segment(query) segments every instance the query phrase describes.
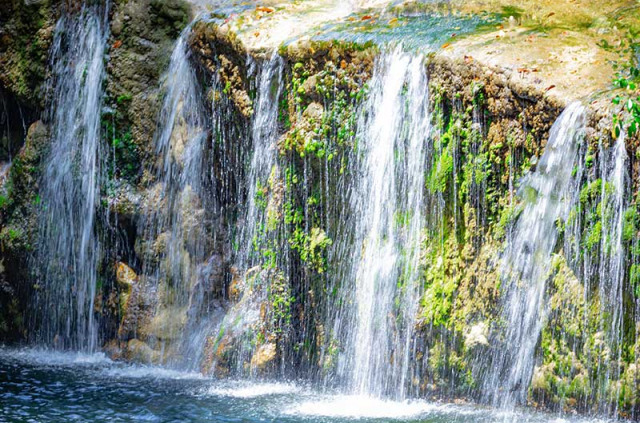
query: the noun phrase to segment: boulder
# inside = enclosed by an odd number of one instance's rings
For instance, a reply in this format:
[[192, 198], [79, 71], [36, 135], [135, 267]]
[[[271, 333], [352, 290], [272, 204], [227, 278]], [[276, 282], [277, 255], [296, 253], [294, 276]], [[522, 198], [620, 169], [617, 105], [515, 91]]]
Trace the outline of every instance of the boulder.
[[264, 371], [268, 365], [274, 361], [277, 355], [276, 351], [276, 347], [275, 343], [268, 343], [262, 345], [256, 349], [251, 359], [251, 368], [258, 371]]

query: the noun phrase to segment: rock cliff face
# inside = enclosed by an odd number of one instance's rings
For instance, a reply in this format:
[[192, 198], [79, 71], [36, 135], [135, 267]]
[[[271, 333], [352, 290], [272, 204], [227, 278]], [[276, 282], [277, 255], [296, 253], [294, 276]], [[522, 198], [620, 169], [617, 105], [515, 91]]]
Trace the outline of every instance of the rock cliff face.
[[2, 201], [2, 244], [3, 254], [1, 307], [3, 311], [0, 321], [0, 330], [6, 339], [19, 339], [25, 336], [23, 311], [26, 307], [29, 288], [19, 282], [27, 279], [29, 274], [26, 264], [34, 232], [33, 202], [37, 200], [37, 187], [38, 169], [42, 153], [47, 143], [47, 124], [37, 120], [46, 107], [46, 99], [49, 53], [56, 21], [60, 13], [61, 2], [55, 1], [37, 2], [7, 1], [0, 5], [0, 136], [3, 186]]
[[[250, 45], [219, 16], [195, 21], [191, 6], [182, 1], [118, 0], [111, 5], [101, 132], [105, 151], [96, 226], [100, 245], [95, 313], [99, 323], [99, 343], [113, 358], [194, 367], [210, 375], [283, 375], [305, 377], [328, 384], [348, 384], [349, 339], [340, 331], [353, 315], [345, 264], [365, 255], [371, 241], [358, 243], [350, 226], [364, 146], [361, 137], [372, 111], [365, 104], [388, 47], [372, 43], [298, 40], [273, 51]], [[487, 385], [493, 355], [518, 346], [508, 344], [505, 296], [508, 290], [503, 261], [522, 210], [541, 196], [520, 181], [538, 169], [553, 126], [567, 104], [543, 84], [520, 82], [507, 69], [481, 62], [468, 55], [431, 54], [421, 58], [420, 72], [426, 74], [429, 133], [424, 133], [425, 157], [420, 169], [424, 197], [414, 281], [418, 298], [414, 309], [394, 296], [386, 322], [391, 340], [408, 335], [407, 362], [398, 383], [407, 395], [491, 401]], [[587, 103], [584, 133], [573, 173], [577, 186], [569, 214], [557, 220], [557, 238], [551, 256], [536, 258], [550, 264], [544, 278], [544, 309], [530, 386], [521, 387], [532, 406], [638, 416], [640, 372], [640, 293], [637, 268], [639, 239], [637, 137], [618, 138], [612, 132], [608, 98]], [[36, 239], [36, 213], [40, 209], [39, 180], [50, 138], [47, 112], [48, 54], [57, 17], [81, 6], [69, 2], [11, 3], [0, 5], [0, 99], [4, 105], [1, 159], [12, 162], [3, 173], [0, 201], [0, 340], [13, 341], [31, 340], [30, 299], [43, 287], [33, 284], [29, 268]], [[389, 225], [405, 237], [414, 210], [398, 210]], [[184, 42], [184, 73], [162, 76], [173, 67], [180, 42]], [[408, 270], [397, 275], [398, 293], [409, 290]], [[396, 149], [393, 162], [404, 162], [416, 151]], [[386, 362], [392, 367], [404, 352], [394, 345]], [[408, 82], [403, 83], [401, 108], [410, 109]], [[415, 253], [408, 247], [397, 250], [400, 261]], [[189, 94], [167, 101], [177, 88]], [[260, 17], [274, 12], [266, 7], [255, 11]], [[398, 135], [405, 137], [411, 123], [406, 121]], [[407, 310], [416, 311], [405, 324]]]

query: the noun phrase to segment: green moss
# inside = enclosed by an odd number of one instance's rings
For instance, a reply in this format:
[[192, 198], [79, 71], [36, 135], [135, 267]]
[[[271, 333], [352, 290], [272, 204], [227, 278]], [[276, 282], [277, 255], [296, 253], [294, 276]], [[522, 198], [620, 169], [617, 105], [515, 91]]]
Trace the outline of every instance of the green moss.
[[633, 206], [626, 209], [624, 216], [622, 237], [624, 242], [627, 243], [631, 242], [635, 238], [636, 238], [638, 233], [640, 221], [640, 216], [636, 208]]
[[428, 190], [432, 193], [444, 193], [449, 182], [452, 176], [453, 168], [453, 158], [447, 148], [440, 155], [429, 174], [426, 182]]
[[321, 228], [312, 228], [308, 234], [300, 227], [296, 227], [289, 241], [292, 248], [299, 253], [301, 260], [317, 272], [322, 274], [326, 269], [326, 260], [324, 256], [326, 250], [332, 243], [332, 241]]
[[[142, 161], [140, 155], [140, 149], [132, 134], [132, 128], [130, 124], [126, 122], [118, 108], [112, 113], [102, 115], [102, 125], [104, 137], [113, 150], [114, 154], [109, 157], [115, 162], [108, 166], [109, 177], [112, 179], [117, 177], [121, 177], [132, 182], [137, 180], [141, 172], [142, 166]], [[125, 95], [124, 99], [118, 98], [118, 104], [120, 109], [130, 102]]]
[[454, 298], [454, 294], [459, 284], [461, 273], [458, 268], [457, 255], [457, 244], [451, 237], [444, 242], [427, 248], [425, 283], [425, 292], [421, 300], [422, 310], [422, 315], [425, 320], [435, 326], [450, 327], [452, 323], [450, 320]]
[[506, 233], [507, 229], [511, 226], [516, 222], [518, 217], [522, 211], [522, 207], [518, 204], [514, 203], [503, 208], [500, 214], [500, 217], [497, 224], [495, 228], [495, 236], [499, 239], [503, 239]]
[[117, 104], [121, 105], [124, 103], [129, 102], [132, 100], [133, 96], [130, 94], [121, 94], [123, 95], [119, 95], [116, 100]]
[[597, 221], [590, 229], [587, 233], [585, 245], [588, 250], [592, 250], [597, 247], [600, 243], [602, 236], [602, 221]]
[[291, 294], [289, 288], [283, 277], [276, 277], [269, 286], [268, 295], [270, 305], [271, 323], [278, 333], [282, 332], [283, 328], [289, 326], [291, 323], [292, 314], [291, 307], [295, 300], [295, 299]]

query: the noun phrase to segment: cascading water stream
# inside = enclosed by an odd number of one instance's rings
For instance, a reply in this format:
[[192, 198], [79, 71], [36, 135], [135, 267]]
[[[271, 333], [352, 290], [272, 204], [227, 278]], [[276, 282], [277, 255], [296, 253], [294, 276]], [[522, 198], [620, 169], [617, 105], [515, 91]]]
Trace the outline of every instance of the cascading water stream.
[[107, 13], [108, 3], [104, 6], [84, 6], [80, 12], [63, 16], [56, 27], [51, 64], [54, 77], [53, 99], [50, 107], [51, 119], [51, 141], [40, 183], [40, 196], [42, 207], [39, 218], [38, 242], [33, 263], [36, 285], [40, 287], [37, 293], [41, 321], [37, 322], [38, 341], [54, 347], [91, 351], [96, 350], [98, 337], [94, 313], [99, 245], [96, 233], [96, 208], [98, 204], [101, 168], [100, 121], [103, 90], [105, 46], [108, 34]]
[[[121, 67], [150, 58], [155, 64], [188, 15], [186, 4], [149, 5], [155, 27], [147, 31], [129, 2], [120, 2], [112, 15], [115, 39], [109, 85], [120, 82], [132, 95], [112, 110], [114, 137], [122, 128], [146, 162], [137, 184], [115, 171], [113, 180], [103, 179], [100, 124], [110, 0], [90, 1], [58, 22], [53, 45], [50, 117], [32, 128], [20, 157], [40, 161], [41, 134], [50, 131], [50, 145], [41, 163], [27, 167], [40, 173], [37, 247], [32, 258], [35, 304], [23, 303], [22, 291], [5, 301], [4, 279], [17, 275], [0, 260], [0, 304], [35, 306], [31, 334], [38, 343], [82, 353], [32, 351], [47, 362], [0, 350], [0, 396], [9, 399], [12, 416], [62, 416], [71, 409], [84, 419], [179, 419], [183, 417], [287, 421], [371, 419], [449, 421], [552, 420], [556, 415], [503, 412], [529, 400], [543, 408], [636, 417], [638, 408], [639, 300], [637, 274], [640, 218], [635, 193], [636, 159], [627, 155], [624, 132], [611, 147], [602, 133], [605, 118], [587, 130], [586, 108], [575, 102], [555, 121], [539, 164], [531, 161], [556, 102], [504, 80], [500, 72], [482, 75], [482, 62], [449, 60], [469, 45], [457, 44], [432, 61], [399, 48], [389, 51], [360, 41], [350, 44], [308, 41], [287, 43], [269, 60], [261, 60], [268, 48], [258, 44], [271, 23], [287, 30], [295, 20], [278, 21], [291, 5], [219, 4], [244, 10], [242, 20], [213, 11], [211, 21], [192, 24], [179, 36], [163, 81], [161, 107], [151, 155], [139, 134], [156, 102], [137, 102], [151, 91], [135, 72], [152, 81], [155, 73]], [[416, 5], [374, 10], [382, 2], [354, 0], [335, 4], [335, 16], [359, 12], [335, 23], [358, 36], [372, 24], [408, 34], [414, 19], [429, 26], [431, 17]], [[0, 216], [10, 238], [13, 215], [31, 211], [3, 203], [25, 193], [7, 184]], [[135, 398], [133, 407], [111, 407], [87, 397], [88, 384], [117, 398]], [[292, 382], [264, 383], [256, 377], [324, 377], [326, 392]], [[482, 397], [495, 408], [430, 403], [430, 395], [451, 399]], [[519, 200], [511, 197], [515, 178], [532, 163], [536, 169], [520, 180]], [[122, 212], [126, 216], [113, 227], [97, 217]], [[126, 198], [100, 190], [113, 182], [126, 190]], [[205, 376], [154, 367], [148, 363], [201, 371]], [[0, 316], [0, 335], [20, 326]], [[219, 382], [209, 376], [251, 376], [245, 381]], [[266, 25], [252, 34], [243, 30], [252, 18]], [[153, 409], [135, 403], [165, 397]], [[31, 245], [8, 245], [9, 254]], [[112, 248], [103, 230], [120, 243]], [[114, 145], [114, 167], [122, 163]], [[602, 141], [598, 152], [592, 150], [596, 137]], [[497, 243], [507, 237], [501, 256]]]
[[[601, 300], [602, 316], [611, 316], [603, 329], [607, 335], [607, 342], [613, 353], [614, 364], [605, 369], [605, 386], [609, 387], [612, 381], [620, 379], [620, 366], [614, 363], [619, 363], [622, 355], [622, 340], [624, 332], [624, 303], [625, 261], [626, 255], [623, 245], [623, 236], [625, 213], [627, 205], [627, 175], [626, 171], [628, 158], [625, 143], [625, 135], [623, 131], [609, 153], [610, 159], [603, 161], [603, 176], [601, 205], [602, 237], [600, 249], [599, 290]], [[614, 392], [619, 392], [619, 386]]]
[[[344, 294], [347, 298], [355, 293], [353, 300], [341, 301], [343, 310], [338, 310], [332, 325], [334, 333], [345, 345], [345, 352], [340, 359], [338, 371], [342, 378], [346, 379], [353, 394], [378, 396], [392, 394], [399, 398], [405, 397], [414, 322], [418, 307], [418, 268], [420, 243], [423, 226], [424, 173], [430, 128], [427, 81], [423, 58], [405, 53], [399, 48], [377, 59], [370, 85], [369, 97], [363, 106], [356, 136], [358, 141], [357, 156], [353, 158], [349, 174], [354, 178], [349, 200], [355, 234], [354, 245], [338, 242], [338, 256], [353, 258], [346, 263]], [[352, 239], [345, 235], [344, 240]]]
[[[198, 310], [198, 305], [192, 303], [192, 291], [197, 281], [198, 269], [205, 264], [208, 238], [207, 228], [204, 224], [206, 210], [215, 199], [206, 192], [204, 173], [206, 143], [208, 136], [207, 122], [195, 72], [190, 62], [190, 51], [187, 45], [187, 39], [191, 31], [191, 25], [183, 31], [175, 46], [164, 85], [165, 93], [155, 140], [155, 150], [158, 157], [156, 164], [156, 184], [150, 191], [144, 215], [143, 238], [148, 241], [146, 259], [143, 265], [144, 282], [156, 286], [157, 298], [155, 314], [158, 324], [153, 325], [158, 342], [179, 340], [173, 344], [188, 349], [190, 332], [184, 329], [190, 322], [189, 310]], [[196, 355], [180, 354], [193, 367], [197, 363], [201, 348], [195, 348], [190, 352]]]
[[513, 229], [509, 234], [501, 268], [504, 290], [504, 317], [506, 328], [503, 347], [492, 357], [488, 376], [485, 381], [485, 392], [497, 406], [508, 408], [525, 401], [534, 366], [534, 354], [545, 319], [546, 307], [544, 303], [546, 282], [551, 262], [551, 256], [558, 240], [557, 222], [565, 222], [568, 213], [577, 196], [579, 182], [581, 178], [582, 168], [578, 161], [578, 154], [585, 129], [585, 108], [579, 103], [570, 104], [553, 125], [545, 150], [535, 171], [524, 178], [520, 187], [524, 202], [523, 209]]

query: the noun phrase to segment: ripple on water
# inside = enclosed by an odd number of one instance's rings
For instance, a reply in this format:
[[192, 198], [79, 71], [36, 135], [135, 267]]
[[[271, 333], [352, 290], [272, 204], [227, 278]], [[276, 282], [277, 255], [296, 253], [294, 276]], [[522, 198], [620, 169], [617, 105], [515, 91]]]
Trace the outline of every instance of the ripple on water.
[[501, 411], [478, 406], [447, 405], [420, 401], [393, 401], [362, 396], [321, 394], [304, 383], [244, 381], [217, 381], [192, 372], [184, 372], [150, 366], [135, 366], [111, 361], [102, 354], [63, 353], [37, 349], [9, 350], [0, 348], [0, 420], [39, 421], [61, 421], [65, 420], [125, 422], [138, 421], [205, 421], [236, 422], [262, 423], [266, 422], [289, 423], [327, 422], [334, 423], [364, 422], [481, 423], [603, 423], [612, 421], [604, 419], [598, 420], [588, 417], [550, 415], [529, 410]]

